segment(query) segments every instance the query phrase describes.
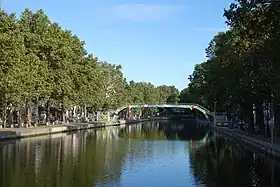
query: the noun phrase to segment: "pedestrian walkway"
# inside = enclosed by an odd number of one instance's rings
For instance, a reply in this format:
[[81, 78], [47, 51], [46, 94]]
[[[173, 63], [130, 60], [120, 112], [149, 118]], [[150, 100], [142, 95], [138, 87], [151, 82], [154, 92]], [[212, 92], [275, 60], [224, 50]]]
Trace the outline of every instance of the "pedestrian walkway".
[[118, 125], [122, 123], [125, 123], [125, 121], [113, 122], [106, 122], [96, 121], [98, 122], [84, 123], [78, 123], [60, 124], [45, 126], [30, 127], [26, 128], [25, 127], [15, 128], [6, 128], [0, 129], [0, 140], [13, 139], [26, 137], [43, 135], [72, 131], [76, 131], [84, 129], [97, 128], [101, 128], [105, 127]]

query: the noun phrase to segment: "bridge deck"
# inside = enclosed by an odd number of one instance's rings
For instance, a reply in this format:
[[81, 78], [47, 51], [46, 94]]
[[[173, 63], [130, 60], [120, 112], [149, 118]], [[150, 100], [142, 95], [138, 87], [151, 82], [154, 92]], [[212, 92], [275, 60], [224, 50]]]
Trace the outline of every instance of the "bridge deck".
[[123, 110], [129, 106], [131, 108], [143, 108], [141, 107], [150, 108], [183, 108], [196, 109], [200, 111], [206, 115], [208, 114], [209, 115], [213, 116], [213, 112], [212, 112], [204, 107], [194, 103], [189, 103], [185, 104], [135, 104], [126, 106], [119, 109], [116, 111], [118, 112], [122, 110]]

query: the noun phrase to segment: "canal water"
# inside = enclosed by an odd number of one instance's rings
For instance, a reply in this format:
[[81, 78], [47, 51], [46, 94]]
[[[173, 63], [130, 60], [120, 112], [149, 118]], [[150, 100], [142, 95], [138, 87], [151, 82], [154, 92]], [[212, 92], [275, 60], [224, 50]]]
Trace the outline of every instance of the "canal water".
[[1, 167], [0, 186], [5, 187], [100, 187], [104, 186], [129, 187], [189, 187], [198, 186], [221, 187], [247, 187], [260, 186], [264, 187], [279, 186], [279, 163], [234, 142], [206, 128], [201, 128], [192, 123], [184, 121], [175, 121], [171, 122], [150, 122], [122, 127], [115, 127], [104, 129], [83, 131], [69, 134], [60, 134], [49, 136], [32, 138], [14, 141], [0, 142], [0, 163]]

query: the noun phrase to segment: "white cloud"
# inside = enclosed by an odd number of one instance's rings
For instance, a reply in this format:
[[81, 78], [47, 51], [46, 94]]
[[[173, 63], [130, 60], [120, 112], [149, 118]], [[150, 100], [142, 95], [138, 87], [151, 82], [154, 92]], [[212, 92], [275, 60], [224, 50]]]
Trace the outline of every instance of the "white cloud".
[[105, 17], [110, 19], [119, 20], [123, 20], [136, 22], [147, 21], [156, 21], [160, 20], [165, 19], [173, 15], [185, 8], [185, 6], [178, 5], [174, 5], [152, 4], [121, 4], [100, 9], [99, 13], [102, 13], [104, 18]]

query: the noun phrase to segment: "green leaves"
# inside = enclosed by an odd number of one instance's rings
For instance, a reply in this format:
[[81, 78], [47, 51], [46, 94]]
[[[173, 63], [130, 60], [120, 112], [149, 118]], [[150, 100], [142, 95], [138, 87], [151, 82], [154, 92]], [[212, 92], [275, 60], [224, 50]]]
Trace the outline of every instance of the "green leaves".
[[168, 103], [166, 102], [172, 103], [176, 103], [179, 99], [179, 90], [173, 86], [168, 86], [164, 85], [156, 87], [150, 83], [142, 82], [135, 83], [134, 81], [130, 81], [126, 89], [128, 97], [128, 103], [143, 104], [153, 104]]
[[[273, 99], [280, 100], [280, 89], [279, 85], [280, 77], [279, 75], [280, 65], [279, 45], [280, 39], [280, 4], [278, 1], [258, 0], [254, 1], [250, 0], [238, 0], [229, 7], [223, 14], [227, 19], [227, 23], [230, 28], [228, 31], [217, 34], [211, 41], [206, 50], [206, 55], [208, 59], [204, 62], [196, 66], [191, 77], [192, 78], [187, 89], [181, 92], [181, 102], [192, 100], [214, 110], [214, 103], [217, 102], [217, 109], [230, 112], [235, 112], [239, 109], [245, 111], [247, 117], [251, 119], [252, 113], [252, 105], [260, 103], [266, 100], [272, 100], [271, 95], [275, 95]], [[260, 125], [262, 122], [256, 122]]]
[[122, 67], [105, 61], [100, 61], [93, 55], [87, 53], [84, 47], [85, 42], [82, 41], [70, 31], [62, 28], [56, 23], [52, 22], [45, 13], [41, 10], [33, 12], [27, 8], [20, 16], [18, 20], [14, 14], [8, 14], [0, 11], [0, 87], [1, 91], [0, 96], [1, 104], [4, 106], [22, 107], [24, 105], [28, 108], [31, 103], [40, 103], [48, 107], [54, 107], [64, 112], [68, 108], [75, 106], [79, 106], [93, 110], [102, 109], [112, 109], [129, 104], [150, 103], [178, 102], [179, 91], [173, 86], [162, 86], [156, 87], [150, 83], [141, 82], [137, 83], [133, 82], [127, 83], [122, 71]]
[[5, 13], [0, 11], [0, 17], [1, 21], [0, 28], [0, 78], [1, 100], [2, 103], [12, 103], [18, 101], [23, 87], [21, 85], [20, 78], [22, 75], [21, 69], [25, 66], [24, 61], [25, 60], [24, 55], [25, 50], [24, 45], [24, 38], [20, 30], [18, 23], [16, 22], [15, 15], [9, 15]]

